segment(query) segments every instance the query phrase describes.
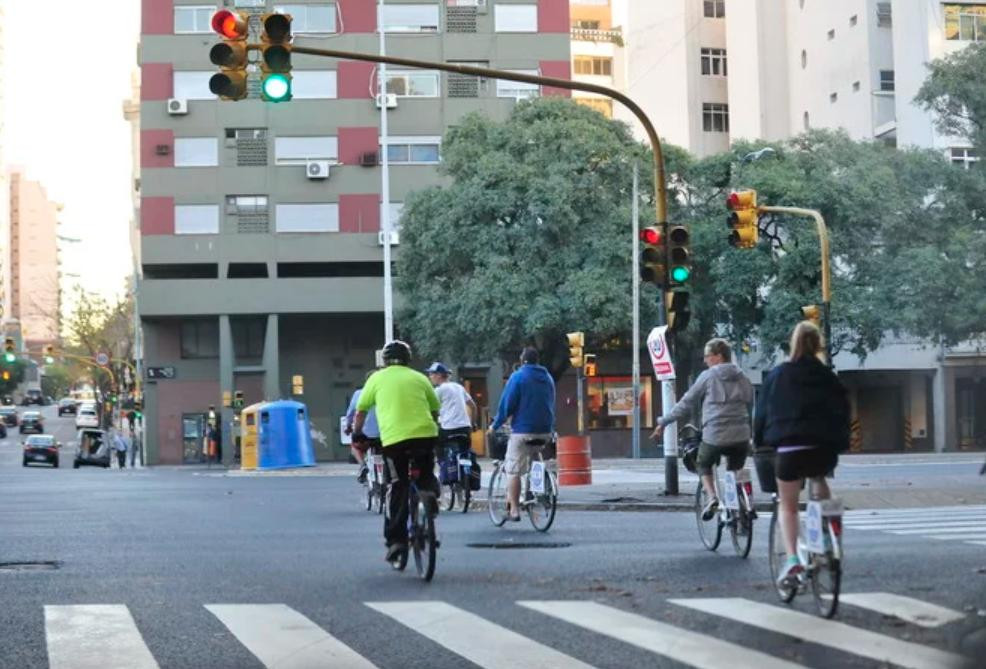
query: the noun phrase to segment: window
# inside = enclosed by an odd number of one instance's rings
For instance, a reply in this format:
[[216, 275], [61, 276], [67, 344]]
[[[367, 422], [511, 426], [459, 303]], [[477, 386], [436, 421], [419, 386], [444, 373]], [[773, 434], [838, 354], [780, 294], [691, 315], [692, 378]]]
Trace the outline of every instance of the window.
[[275, 4], [274, 12], [286, 13], [292, 15], [292, 30], [293, 34], [318, 33], [336, 33], [336, 12], [334, 4], [291, 4], [279, 5]]
[[879, 74], [880, 78], [880, 91], [889, 91], [891, 92], [895, 90], [895, 70], [880, 70]]
[[218, 140], [212, 136], [207, 138], [175, 138], [174, 145], [174, 161], [175, 167], [213, 167], [218, 165]]
[[337, 73], [333, 70], [324, 71], [314, 70], [301, 70], [293, 69], [292, 74], [292, 95], [294, 99], [306, 99], [337, 98]]
[[854, 27], [857, 25], [858, 21], [858, 16], [856, 15], [852, 15], [849, 20], [849, 25], [850, 27]]
[[576, 30], [600, 30], [601, 21], [597, 20], [590, 20], [581, 19], [577, 20], [574, 20], [571, 27]]
[[390, 225], [392, 230], [399, 230], [400, 219], [404, 206], [404, 202], [390, 202], [389, 206], [381, 202], [381, 227], [383, 224], [383, 211], [387, 210], [389, 214]]
[[[260, 317], [234, 317], [230, 319], [230, 326], [234, 351], [236, 358], [257, 359], [262, 358], [266, 331], [267, 319], [264, 315]], [[266, 276], [266, 266], [264, 275]]]
[[275, 206], [276, 216], [276, 232], [339, 232], [339, 222], [338, 203], [311, 203], [309, 204], [280, 204]]
[[175, 234], [219, 234], [219, 207], [215, 205], [175, 205]]
[[174, 7], [174, 31], [177, 34], [194, 33], [211, 33], [211, 17], [215, 13], [216, 9], [215, 5], [207, 6], [178, 6]]
[[441, 138], [437, 136], [429, 137], [393, 136], [388, 139], [387, 154], [390, 164], [436, 164], [440, 162], [440, 146]]
[[576, 56], [574, 59], [574, 73], [581, 75], [591, 75], [612, 76], [612, 58], [608, 57]]
[[972, 148], [956, 147], [950, 149], [950, 162], [955, 165], [961, 166], [965, 169], [971, 169], [980, 159], [978, 152]]
[[706, 132], [729, 132], [729, 119], [728, 104], [714, 103], [703, 103], [703, 130]]
[[[505, 97], [519, 99], [523, 99], [537, 97], [540, 92], [539, 86], [535, 84], [498, 79], [496, 83], [497, 91], [497, 97]], [[537, 75], [538, 70], [509, 70], [515, 73]]]
[[217, 319], [189, 319], [181, 321], [180, 338], [181, 359], [195, 358], [219, 358], [219, 331]]
[[226, 197], [226, 215], [246, 216], [266, 214], [268, 211], [268, 197], [261, 195], [230, 195]]
[[308, 137], [275, 137], [275, 165], [304, 165], [307, 160], [321, 159], [326, 160], [338, 160], [337, 138], [333, 136], [312, 136]]
[[[632, 427], [634, 417], [632, 377], [599, 376], [586, 379], [586, 408], [588, 427], [592, 429], [626, 429]], [[642, 426], [649, 427], [653, 424], [652, 379], [641, 375], [640, 401]]]
[[833, 103], [837, 102], [838, 98], [838, 93], [836, 92], [832, 92], [829, 97], [830, 101], [830, 103]]
[[854, 83], [853, 81], [852, 88], [853, 92], [858, 92], [860, 89], [860, 83], [859, 81], [855, 81]]
[[723, 76], [727, 76], [727, 62], [725, 49], [708, 48], [701, 48], [701, 71], [702, 75]]
[[944, 4], [945, 22], [945, 35], [947, 40], [976, 41], [986, 41], [986, 4]]
[[209, 81], [215, 72], [209, 71], [173, 71], [173, 97], [194, 100], [212, 100], [217, 98], [209, 89]]
[[892, 6], [890, 2], [877, 2], [877, 27], [892, 27]]
[[808, 111], [803, 111], [803, 129], [806, 131], [810, 129], [810, 119]]
[[228, 140], [248, 141], [249, 140], [259, 140], [266, 141], [268, 133], [266, 128], [226, 128], [225, 134]]
[[407, 4], [403, 5], [386, 5], [378, 9], [378, 25], [383, 27], [385, 32], [421, 33], [433, 33], [438, 32], [439, 20], [439, 6], [435, 4]]
[[602, 114], [607, 118], [613, 118], [613, 101], [607, 98], [585, 97], [577, 97], [573, 99], [577, 103], [593, 109]]
[[387, 71], [387, 92], [395, 94], [399, 97], [439, 97], [440, 89], [440, 74], [436, 71]]
[[830, 40], [834, 40], [835, 36], [835, 31], [836, 30], [832, 29], [828, 31], [827, 35], [827, 39]]
[[505, 5], [497, 4], [494, 9], [495, 13], [494, 22], [495, 32], [537, 32], [538, 27], [537, 18], [537, 5], [533, 4], [527, 5]]
[[807, 64], [807, 54], [806, 50], [803, 49], [801, 52], [801, 65], [802, 69], [805, 69]]
[[725, 0], [704, 0], [704, 16], [711, 18], [723, 18], [725, 15]]

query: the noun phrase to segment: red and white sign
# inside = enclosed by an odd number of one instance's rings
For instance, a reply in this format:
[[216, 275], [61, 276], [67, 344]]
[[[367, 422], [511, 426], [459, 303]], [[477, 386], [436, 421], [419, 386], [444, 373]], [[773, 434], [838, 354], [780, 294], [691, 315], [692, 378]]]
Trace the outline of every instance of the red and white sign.
[[647, 347], [652, 363], [656, 379], [660, 381], [671, 380], [675, 379], [675, 372], [668, 348], [666, 337], [667, 326], [654, 327], [647, 339]]

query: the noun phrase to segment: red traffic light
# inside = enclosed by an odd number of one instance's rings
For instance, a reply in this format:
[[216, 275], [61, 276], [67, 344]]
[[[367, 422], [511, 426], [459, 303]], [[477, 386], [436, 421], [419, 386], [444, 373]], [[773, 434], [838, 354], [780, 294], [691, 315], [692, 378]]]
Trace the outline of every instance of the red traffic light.
[[756, 192], [751, 190], [733, 192], [727, 197], [726, 204], [727, 208], [731, 210], [747, 209], [756, 207]]
[[224, 9], [218, 11], [213, 15], [211, 24], [214, 31], [226, 39], [242, 39], [246, 37], [248, 32], [247, 23], [243, 16], [236, 12]]
[[640, 238], [644, 243], [652, 245], [658, 245], [662, 243], [662, 237], [661, 230], [656, 227], [647, 227], [640, 231]]

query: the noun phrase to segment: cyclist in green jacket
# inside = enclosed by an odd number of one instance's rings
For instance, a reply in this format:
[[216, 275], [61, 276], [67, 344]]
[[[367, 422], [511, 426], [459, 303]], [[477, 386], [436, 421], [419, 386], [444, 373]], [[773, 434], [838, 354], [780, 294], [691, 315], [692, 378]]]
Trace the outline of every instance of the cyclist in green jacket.
[[411, 356], [410, 345], [396, 339], [385, 346], [383, 352], [385, 367], [371, 375], [364, 386], [357, 403], [353, 429], [356, 442], [365, 439], [362, 431], [368, 410], [375, 408], [385, 460], [390, 474], [391, 487], [388, 512], [384, 524], [384, 534], [387, 547], [386, 561], [396, 563], [408, 549], [407, 523], [408, 515], [409, 463], [419, 470], [418, 489], [430, 513], [437, 514], [439, 485], [434, 475], [434, 457], [438, 433], [437, 419], [440, 402], [429, 380], [421, 373], [409, 367]]

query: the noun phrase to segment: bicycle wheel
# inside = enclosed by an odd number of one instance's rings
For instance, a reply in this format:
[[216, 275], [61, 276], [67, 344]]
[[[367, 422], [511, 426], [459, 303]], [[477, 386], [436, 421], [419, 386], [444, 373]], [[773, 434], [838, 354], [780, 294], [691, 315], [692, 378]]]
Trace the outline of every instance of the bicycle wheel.
[[386, 486], [382, 484], [375, 484], [376, 489], [375, 496], [376, 494], [377, 505], [376, 512], [378, 515], [383, 514], [385, 505], [386, 493]]
[[414, 556], [415, 565], [419, 578], [427, 582], [431, 581], [434, 574], [437, 551], [436, 533], [434, 519], [427, 512], [423, 501], [418, 499], [416, 505], [411, 511], [412, 529], [410, 540]]
[[775, 502], [769, 530], [768, 552], [771, 582], [780, 599], [784, 603], [790, 603], [797, 593], [797, 587], [786, 588], [778, 585], [777, 580], [787, 560], [787, 556], [778, 515], [778, 506]]
[[471, 502], [471, 490], [467, 481], [461, 488], [461, 513], [467, 513]]
[[731, 521], [729, 524], [731, 538], [736, 554], [743, 559], [747, 558], [751, 550], [753, 537], [753, 514], [751, 509], [747, 508], [747, 504], [746, 499], [740, 490], [738, 492], [740, 505], [740, 509], [735, 512], [731, 512]]
[[361, 486], [360, 497], [361, 505], [369, 512], [372, 508], [372, 497], [373, 499], [372, 485], [368, 483], [363, 483]]
[[722, 535], [722, 525], [720, 524], [718, 511], [710, 520], [706, 521], [702, 519], [703, 510], [708, 502], [708, 496], [700, 480], [697, 486], [695, 504], [695, 511], [700, 538], [707, 549], [711, 551], [715, 551], [720, 543]]
[[541, 532], [546, 532], [551, 526], [556, 515], [557, 503], [557, 487], [553, 475], [545, 468], [544, 487], [544, 493], [534, 494], [534, 499], [527, 507], [530, 522], [535, 529]]
[[500, 527], [506, 522], [508, 515], [507, 507], [506, 484], [506, 476], [502, 469], [501, 465], [497, 464], [492, 473], [488, 489], [488, 510], [491, 521], [495, 526]]
[[[810, 560], [811, 566], [810, 574], [813, 597], [819, 614], [826, 618], [832, 618], [836, 613], [841, 585], [841, 560], [834, 557], [833, 551], [830, 549], [823, 554], [811, 554]], [[823, 531], [827, 534], [829, 530], [827, 522], [823, 522]]]
[[450, 483], [441, 486], [441, 495], [440, 504], [445, 510], [450, 511], [454, 508], [456, 500], [456, 495], [455, 484]]

